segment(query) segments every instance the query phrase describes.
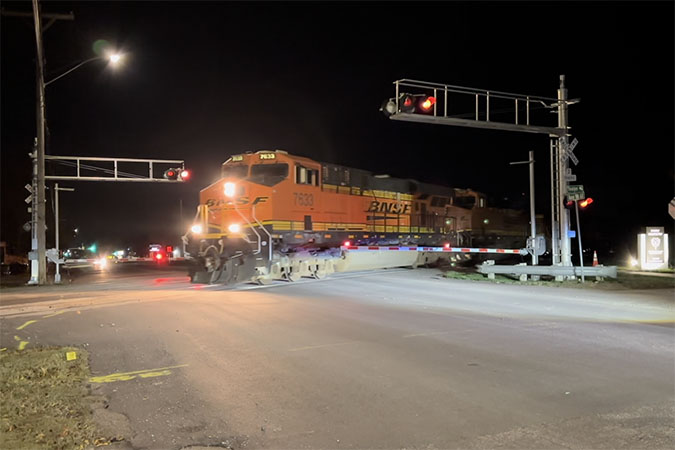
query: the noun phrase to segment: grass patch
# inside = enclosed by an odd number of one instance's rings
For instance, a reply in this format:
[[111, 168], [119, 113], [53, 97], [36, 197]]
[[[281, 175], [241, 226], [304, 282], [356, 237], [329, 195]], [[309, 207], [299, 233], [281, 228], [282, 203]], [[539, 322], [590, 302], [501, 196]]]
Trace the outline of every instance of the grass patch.
[[[39, 348], [0, 353], [0, 397], [2, 401], [0, 407], [0, 448], [70, 449], [90, 447], [107, 444], [108, 439], [98, 437], [97, 427], [93, 421], [90, 403], [86, 398], [89, 394], [86, 384], [89, 377], [88, 358], [86, 351], [76, 348], [64, 347], [62, 348]], [[77, 358], [68, 362], [66, 358], [66, 352], [76, 352]]]
[[675, 277], [653, 276], [629, 273], [619, 273], [617, 279], [609, 279], [607, 283], [612, 283], [627, 289], [658, 289], [675, 288]]

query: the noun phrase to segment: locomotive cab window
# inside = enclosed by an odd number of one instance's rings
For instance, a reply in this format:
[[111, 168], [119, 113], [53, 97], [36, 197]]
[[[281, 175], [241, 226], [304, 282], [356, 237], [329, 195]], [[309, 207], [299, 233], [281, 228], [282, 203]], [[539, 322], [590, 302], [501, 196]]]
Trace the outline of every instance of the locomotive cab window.
[[221, 178], [233, 178], [242, 179], [247, 177], [248, 173], [248, 165], [239, 165], [223, 164], [221, 171]]
[[300, 184], [318, 186], [319, 184], [318, 177], [319, 171], [315, 169], [311, 169], [304, 167], [300, 165], [295, 165], [295, 180], [296, 184]]
[[279, 183], [288, 177], [289, 169], [288, 164], [284, 163], [279, 163], [275, 164], [259, 164], [251, 166], [251, 173], [249, 181], [267, 186], [273, 186]]

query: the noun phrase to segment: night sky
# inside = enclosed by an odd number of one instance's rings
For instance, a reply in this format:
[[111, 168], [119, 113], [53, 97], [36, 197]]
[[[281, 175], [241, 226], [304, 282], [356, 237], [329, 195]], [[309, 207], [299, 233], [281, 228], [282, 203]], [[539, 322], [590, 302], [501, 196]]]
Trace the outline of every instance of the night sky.
[[[48, 80], [93, 54], [93, 42], [103, 38], [126, 53], [124, 67], [113, 71], [102, 62], [91, 63], [47, 87], [48, 154], [183, 159], [195, 176], [185, 184], [61, 182], [77, 191], [61, 194], [62, 246], [97, 243], [101, 246], [143, 246], [150, 242], [175, 242], [195, 213], [199, 190], [217, 179], [220, 165], [233, 153], [277, 148], [319, 160], [440, 184], [483, 191], [495, 201], [527, 208], [527, 166], [509, 166], [509, 162], [527, 159], [528, 149], [536, 152], [537, 213], [550, 214], [549, 145], [547, 136], [390, 121], [378, 111], [383, 100], [394, 95], [392, 81], [406, 78], [555, 98], [560, 74], [565, 74], [570, 97], [582, 100], [569, 110], [572, 133], [580, 142], [575, 151], [581, 162], [574, 171], [595, 203], [581, 215], [585, 245], [600, 249], [601, 258], [610, 247], [622, 256], [635, 248], [635, 235], [642, 226], [664, 226], [673, 233], [673, 221], [666, 209], [674, 194], [674, 3], [670, 2], [573, 2], [371, 3], [321, 3], [43, 2], [43, 12], [74, 12], [75, 22], [57, 21], [44, 35]], [[35, 42], [31, 19], [2, 17], [1, 90], [2, 240], [23, 251], [29, 247], [29, 235], [20, 228], [27, 220], [24, 184], [31, 182], [29, 154], [35, 134]], [[4, 9], [31, 11], [31, 2], [2, 2]], [[53, 217], [49, 206], [48, 246], [52, 246]], [[77, 226], [82, 231], [76, 241], [69, 231]]]

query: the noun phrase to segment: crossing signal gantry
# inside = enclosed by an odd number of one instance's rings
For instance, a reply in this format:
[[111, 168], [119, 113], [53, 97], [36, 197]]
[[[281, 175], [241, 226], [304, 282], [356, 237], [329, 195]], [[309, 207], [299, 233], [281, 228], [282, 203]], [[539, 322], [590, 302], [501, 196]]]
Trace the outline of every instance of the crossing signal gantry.
[[[577, 141], [569, 143], [568, 106], [580, 102], [576, 99], [569, 100], [565, 83], [565, 76], [561, 75], [556, 98], [517, 94], [405, 79], [395, 81], [395, 96], [384, 101], [380, 109], [386, 117], [393, 120], [532, 133], [549, 135], [550, 140], [551, 172], [552, 246], [553, 266], [571, 266], [570, 225], [569, 213], [565, 206], [568, 182], [575, 178], [568, 166], [568, 160], [572, 159], [575, 165], [578, 161], [572, 152]], [[557, 126], [550, 123], [549, 115], [541, 112], [552, 112], [557, 114]]]

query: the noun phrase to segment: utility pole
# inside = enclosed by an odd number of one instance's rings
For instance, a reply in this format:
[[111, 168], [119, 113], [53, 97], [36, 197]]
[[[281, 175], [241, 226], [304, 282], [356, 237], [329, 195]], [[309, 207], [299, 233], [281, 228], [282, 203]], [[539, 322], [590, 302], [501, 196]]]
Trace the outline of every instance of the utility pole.
[[[42, 17], [38, 0], [32, 0], [36, 42], [36, 101], [37, 140], [34, 157], [36, 161], [36, 166], [34, 172], [34, 184], [33, 202], [34, 217], [31, 259], [31, 278], [27, 284], [43, 285], [47, 283], [46, 244], [46, 208], [45, 185], [45, 104], [44, 55], [42, 36], [43, 29], [42, 24]], [[44, 15], [50, 19], [47, 28], [56, 20], [73, 20], [72, 13], [68, 15], [60, 14]], [[24, 17], [29, 13], [11, 13], [3, 11], [3, 15]]]
[[37, 151], [37, 190], [35, 194], [36, 222], [36, 233], [33, 242], [33, 257], [38, 259], [31, 262], [31, 279], [28, 284], [44, 285], [47, 281], [46, 264], [46, 230], [45, 217], [46, 213], [45, 190], [45, 165], [44, 161], [45, 149], [45, 96], [44, 73], [44, 60], [42, 40], [42, 25], [38, 0], [32, 0], [35, 29], [37, 54], [37, 61], [36, 65], [37, 73]]
[[567, 194], [567, 183], [565, 176], [568, 166], [568, 159], [564, 156], [568, 146], [568, 137], [567, 133], [568, 125], [568, 119], [567, 90], [565, 87], [565, 76], [560, 74], [560, 87], [558, 90], [558, 127], [565, 132], [558, 137], [556, 149], [556, 158], [558, 166], [557, 170], [558, 178], [558, 193], [559, 197], [556, 201], [559, 214], [559, 233], [561, 258], [560, 263], [563, 266], [572, 266], [571, 255], [571, 240], [569, 234], [570, 229], [569, 224], [570, 219], [569, 212], [563, 205], [563, 200]]

